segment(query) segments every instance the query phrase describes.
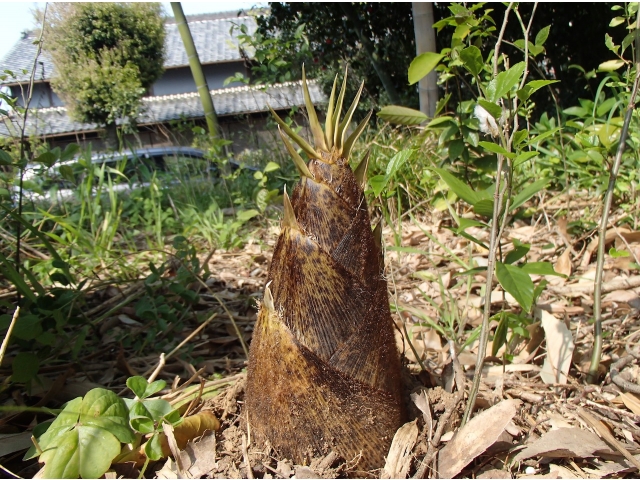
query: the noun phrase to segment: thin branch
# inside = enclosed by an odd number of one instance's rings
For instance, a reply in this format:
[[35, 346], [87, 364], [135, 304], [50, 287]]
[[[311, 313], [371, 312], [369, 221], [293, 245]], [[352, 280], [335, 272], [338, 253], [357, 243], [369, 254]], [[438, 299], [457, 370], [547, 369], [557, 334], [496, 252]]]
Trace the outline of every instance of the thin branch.
[[20, 306], [18, 305], [15, 310], [13, 314], [11, 322], [3, 340], [2, 344], [0, 347], [0, 364], [2, 364], [3, 359], [13, 330], [16, 322], [18, 318], [20, 310]]
[[[524, 56], [525, 68], [522, 79], [518, 88], [521, 89], [524, 87], [529, 71], [529, 61], [528, 54], [529, 50], [528, 47], [530, 31], [537, 7], [537, 1], [534, 5], [530, 20], [526, 28], [517, 7], [513, 10], [520, 24], [523, 31], [525, 44], [524, 49]], [[518, 112], [518, 97], [516, 96], [513, 100], [513, 105], [514, 127], [509, 138], [509, 142], [507, 147], [507, 151], [511, 151], [511, 146], [514, 138], [519, 126]]]
[[598, 377], [598, 371], [602, 350], [602, 304], [601, 300], [605, 250], [605, 240], [609, 216], [613, 198], [613, 194], [627, 140], [629, 127], [633, 112], [635, 108], [635, 101], [640, 82], [640, 52], [637, 47], [640, 40], [638, 28], [640, 28], [640, 15], [638, 13], [636, 29], [636, 74], [626, 113], [614, 162], [611, 168], [608, 185], [604, 200], [603, 211], [599, 228], [599, 238], [596, 269], [596, 275], [594, 281], [594, 343], [590, 367], [587, 379], [590, 383], [595, 383]]
[[[474, 407], [480, 384], [488, 340], [489, 332], [489, 322], [491, 311], [491, 293], [493, 289], [493, 276], [495, 268], [499, 228], [498, 228], [503, 196], [506, 189], [501, 187], [504, 158], [502, 155], [497, 155], [496, 185], [494, 195], [494, 201], [489, 248], [489, 255], [487, 269], [487, 279], [482, 327], [480, 337], [473, 383], [460, 427], [461, 428], [466, 424], [470, 417]], [[494, 79], [497, 74], [499, 49], [508, 21], [509, 12], [515, 3], [511, 2], [506, 10], [499, 36], [494, 50]], [[505, 142], [504, 136], [501, 131], [501, 139]]]
[[[45, 26], [48, 3], [46, 3], [42, 19], [42, 26], [39, 37], [37, 41], [37, 50], [33, 62], [29, 83], [28, 96], [24, 106], [25, 111], [23, 119], [23, 123], [20, 132], [19, 163], [20, 174], [19, 179], [18, 210], [18, 216], [22, 217], [23, 201], [23, 184], [25, 165], [23, 165], [25, 134], [30, 104], [33, 96], [33, 89], [38, 59], [42, 50], [42, 42]], [[16, 228], [16, 243], [15, 266], [16, 272], [20, 273], [21, 255], [21, 239], [22, 231], [20, 222], [18, 222]], [[20, 300], [20, 293], [18, 290], [17, 295], [18, 303]]]
[[510, 2], [505, 13], [503, 22], [494, 50], [494, 60], [493, 77], [497, 76], [498, 72], [498, 59], [500, 47], [502, 42], [508, 21], [508, 15], [514, 4], [514, 2]]

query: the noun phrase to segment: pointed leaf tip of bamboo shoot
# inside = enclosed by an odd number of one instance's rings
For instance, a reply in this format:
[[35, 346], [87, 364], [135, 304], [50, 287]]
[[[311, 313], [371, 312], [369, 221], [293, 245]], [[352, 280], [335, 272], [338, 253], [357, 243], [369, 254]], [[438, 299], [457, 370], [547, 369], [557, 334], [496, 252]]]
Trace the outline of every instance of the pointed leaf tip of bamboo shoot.
[[315, 108], [312, 102], [308, 86], [304, 64], [302, 65], [302, 82], [305, 105], [306, 107], [311, 130], [314, 138], [314, 145], [316, 149], [327, 151], [327, 147], [325, 142], [324, 133], [318, 120]]
[[367, 173], [371, 150], [367, 150], [364, 157], [355, 169], [354, 171], [354, 175], [358, 183], [364, 191], [367, 180]]
[[299, 173], [302, 177], [315, 178], [302, 158], [297, 152], [293, 146], [288, 140], [282, 129], [278, 126], [279, 133], [284, 143], [286, 148], [292, 159]]
[[299, 228], [295, 215], [293, 208], [288, 195], [285, 188], [283, 197], [284, 207], [284, 214], [282, 223], [282, 227], [288, 227], [294, 229], [299, 230]]
[[269, 285], [272, 283], [270, 282], [266, 285], [265, 290], [265, 292], [263, 298], [262, 305], [266, 308], [269, 313], [271, 313], [275, 312], [275, 308], [272, 294]]
[[268, 103], [267, 105], [268, 109], [278, 124], [287, 135], [306, 152], [309, 157], [318, 159], [322, 159], [322, 156], [301, 137], [292, 130], [290, 126], [287, 125], [271, 107]]

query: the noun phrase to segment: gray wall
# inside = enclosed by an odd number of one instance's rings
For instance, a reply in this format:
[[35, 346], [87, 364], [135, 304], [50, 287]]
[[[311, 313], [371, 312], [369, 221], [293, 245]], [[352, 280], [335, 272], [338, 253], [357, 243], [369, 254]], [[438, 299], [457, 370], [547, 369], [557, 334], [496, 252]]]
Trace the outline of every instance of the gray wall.
[[[55, 92], [51, 88], [49, 82], [45, 83], [38, 83], [34, 84], [34, 88], [30, 106], [33, 108], [42, 108], [63, 106], [63, 103]], [[14, 98], [18, 98], [18, 105], [24, 106], [24, 102], [28, 93], [27, 89], [27, 85], [24, 85], [22, 90], [19, 86], [11, 86], [11, 94]]]
[[[196, 87], [189, 67], [181, 67], [166, 70], [161, 78], [153, 85], [151, 94], [157, 96], [197, 92]], [[212, 64], [203, 66], [203, 70], [210, 90], [218, 89], [243, 85], [237, 81], [224, 87], [223, 82], [229, 77], [233, 76], [237, 72], [241, 72], [246, 75], [246, 69], [243, 62], [227, 62], [229, 63]]]

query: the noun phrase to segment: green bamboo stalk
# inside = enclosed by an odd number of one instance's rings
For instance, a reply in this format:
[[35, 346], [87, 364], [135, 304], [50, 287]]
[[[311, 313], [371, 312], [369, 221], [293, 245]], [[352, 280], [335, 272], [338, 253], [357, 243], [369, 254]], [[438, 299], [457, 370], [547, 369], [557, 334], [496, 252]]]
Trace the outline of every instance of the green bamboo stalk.
[[189, 27], [180, 2], [170, 2], [184, 46], [187, 53], [190, 67], [202, 104], [209, 132], [212, 137], [218, 137], [218, 124], [217, 117], [209, 89], [202, 68], [193, 40]]

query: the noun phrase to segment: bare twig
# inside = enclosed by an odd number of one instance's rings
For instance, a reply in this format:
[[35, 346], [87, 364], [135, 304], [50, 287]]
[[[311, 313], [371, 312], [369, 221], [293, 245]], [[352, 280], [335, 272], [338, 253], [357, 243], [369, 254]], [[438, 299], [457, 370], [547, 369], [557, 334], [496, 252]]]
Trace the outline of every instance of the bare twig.
[[244, 352], [247, 359], [249, 358], [249, 351], [245, 341], [236, 322], [234, 317], [228, 309], [224, 302], [220, 298], [216, 293], [212, 291], [210, 287], [198, 276], [196, 276], [198, 282], [208, 290], [210, 294], [220, 305], [224, 310], [228, 316], [233, 326], [237, 336], [240, 342]]
[[[491, 309], [491, 293], [493, 289], [493, 276], [495, 268], [497, 249], [499, 243], [498, 232], [500, 231], [499, 226], [499, 218], [505, 189], [501, 185], [504, 156], [497, 155], [496, 185], [494, 195], [494, 204], [490, 236], [488, 264], [487, 267], [487, 281], [485, 293], [485, 302], [483, 314], [483, 322], [479, 342], [475, 373], [471, 390], [469, 394], [468, 401], [460, 427], [462, 428], [469, 419], [474, 407], [480, 383], [489, 334], [489, 321]], [[498, 66], [498, 54], [506, 26], [508, 22], [508, 16], [514, 4], [511, 2], [506, 10], [499, 36], [495, 46], [494, 57], [494, 79], [497, 74]]]
[[424, 478], [428, 467], [433, 461], [438, 452], [437, 448], [440, 442], [444, 429], [448, 423], [450, 417], [457, 408], [458, 404], [463, 398], [464, 393], [462, 390], [458, 390], [454, 396], [454, 401], [450, 406], [450, 408], [446, 408], [445, 411], [438, 420], [438, 425], [432, 441], [429, 445], [428, 450], [421, 463], [416, 473], [413, 478], [417, 479]]
[[[615, 159], [610, 171], [608, 187], [605, 195], [602, 216], [599, 228], [599, 239], [597, 256], [596, 273], [594, 281], [594, 343], [590, 367], [587, 380], [592, 384], [598, 379], [598, 369], [602, 352], [602, 282], [604, 266], [605, 242], [609, 215], [615, 186], [625, 148], [630, 123], [635, 106], [635, 98], [638, 92], [640, 81], [640, 52], [636, 52], [636, 74], [631, 94], [629, 100], [621, 133]], [[638, 28], [640, 28], [640, 15], [638, 15], [636, 29], [636, 47], [640, 46], [640, 37], [638, 37]]]
[[0, 464], [0, 470], [2, 470], [10, 475], [11, 477], [21, 479], [23, 478], [7, 469], [7, 468]]
[[254, 477], [248, 453], [247, 443], [247, 439], [246, 435], [242, 434], [242, 452], [247, 471], [247, 478], [250, 479], [254, 479]]
[[[37, 43], [37, 47], [36, 54], [33, 60], [32, 68], [29, 82], [28, 95], [24, 107], [24, 115], [20, 133], [19, 160], [20, 158], [19, 177], [18, 210], [17, 215], [22, 218], [23, 198], [23, 183], [25, 166], [23, 162], [25, 137], [29, 108], [33, 95], [33, 90], [37, 65], [38, 59], [42, 50], [42, 41], [45, 28], [44, 28], [46, 17], [48, 4], [45, 4], [42, 21], [42, 28]], [[20, 267], [22, 226], [20, 222], [17, 222], [16, 229], [16, 243], [15, 266], [16, 272], [20, 273]], [[17, 291], [18, 301], [20, 301], [20, 290]]]
[[7, 347], [14, 327], [17, 321], [19, 314], [20, 310], [20, 306], [18, 305], [15, 310], [13, 314], [11, 322], [3, 340], [2, 344], [0, 347], [0, 364], [1, 366], [4, 356]]
[[148, 383], [152, 383], [160, 372], [161, 372], [165, 364], [165, 354], [161, 353], [159, 361], [156, 368], [155, 369], [148, 379]]
[[628, 364], [634, 361], [634, 357], [630, 355], [623, 357], [611, 365], [610, 369], [610, 373], [611, 381], [617, 385], [624, 390], [633, 393], [640, 394], [640, 385], [635, 384], [627, 381], [619, 377], [620, 370]]

